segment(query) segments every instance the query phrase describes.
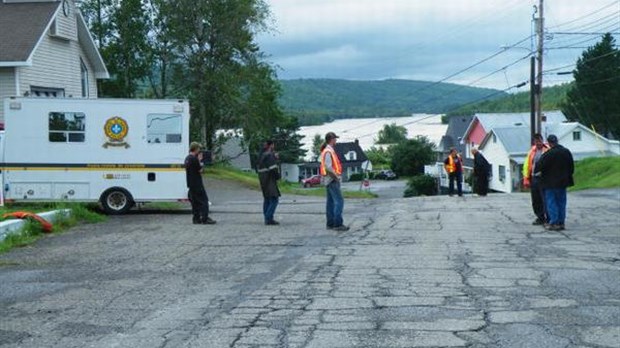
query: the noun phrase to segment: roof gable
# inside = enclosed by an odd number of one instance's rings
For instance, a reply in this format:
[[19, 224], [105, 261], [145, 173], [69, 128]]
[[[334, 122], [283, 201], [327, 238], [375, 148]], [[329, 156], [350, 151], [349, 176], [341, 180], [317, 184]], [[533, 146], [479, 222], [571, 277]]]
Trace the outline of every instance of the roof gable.
[[358, 142], [339, 142], [335, 145], [334, 149], [342, 161], [347, 162], [345, 155], [352, 151], [356, 153], [357, 160], [352, 162], [363, 162], [368, 160], [366, 155], [360, 146]]
[[61, 4], [60, 2], [5, 3], [0, 1], [0, 23], [2, 23], [2, 30], [0, 30], [0, 66], [10, 66], [27, 65], [30, 58], [39, 41], [49, 27]]
[[[493, 128], [499, 128], [525, 126], [529, 127], [531, 114], [528, 112], [526, 113], [478, 113], [474, 115], [474, 118], [465, 132], [462, 139], [468, 139], [470, 134], [474, 127], [476, 120], [488, 134]], [[561, 123], [567, 121], [566, 116], [561, 111], [555, 110], [550, 111], [546, 111], [543, 113], [546, 119], [545, 124], [551, 124]]]
[[445, 134], [441, 139], [440, 148], [446, 150], [452, 147], [456, 147], [458, 148], [462, 146], [460, 142], [465, 132], [471, 123], [474, 116], [454, 116], [450, 117], [448, 123], [448, 127]]
[[502, 145], [509, 155], [515, 155], [527, 153], [531, 143], [531, 136], [529, 127], [521, 126], [515, 127], [493, 128], [485, 137], [481, 143], [479, 148], [484, 148], [491, 139], [495, 136], [498, 142]]

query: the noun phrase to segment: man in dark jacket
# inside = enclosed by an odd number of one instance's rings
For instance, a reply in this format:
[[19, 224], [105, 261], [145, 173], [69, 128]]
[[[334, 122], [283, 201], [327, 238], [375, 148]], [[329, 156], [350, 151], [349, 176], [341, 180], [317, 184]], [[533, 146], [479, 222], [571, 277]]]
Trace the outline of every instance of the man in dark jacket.
[[194, 224], [215, 224], [216, 222], [209, 217], [208, 197], [202, 180], [202, 167], [200, 163], [202, 156], [200, 143], [192, 142], [190, 145], [190, 152], [185, 160], [186, 180], [189, 191], [188, 196], [191, 202]]
[[572, 155], [570, 151], [559, 144], [556, 136], [552, 134], [547, 137], [547, 139], [550, 149], [542, 155], [535, 169], [535, 175], [540, 176], [545, 195], [545, 202], [549, 221], [545, 228], [556, 231], [565, 229], [565, 223], [567, 199], [567, 195], [566, 188], [574, 185], [573, 177], [574, 167], [574, 163]]
[[486, 196], [488, 192], [489, 175], [491, 170], [489, 162], [486, 159], [476, 148], [472, 148], [471, 152], [474, 157], [474, 166], [473, 170], [474, 178], [474, 184], [475, 192], [480, 196]]
[[274, 220], [274, 214], [279, 201], [280, 193], [277, 182], [280, 178], [279, 168], [277, 162], [277, 154], [274, 152], [275, 146], [273, 141], [270, 140], [266, 142], [263, 150], [259, 156], [257, 166], [260, 184], [264, 199], [263, 210], [265, 225], [279, 225], [279, 222]]

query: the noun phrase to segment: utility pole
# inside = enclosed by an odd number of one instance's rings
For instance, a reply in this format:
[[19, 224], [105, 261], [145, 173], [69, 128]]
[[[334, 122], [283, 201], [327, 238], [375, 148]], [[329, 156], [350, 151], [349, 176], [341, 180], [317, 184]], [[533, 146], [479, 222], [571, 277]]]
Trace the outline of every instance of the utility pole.
[[536, 64], [536, 59], [533, 54], [530, 58], [530, 125], [531, 145], [534, 145], [534, 135], [537, 131], [536, 130], [537, 119], [536, 114], [536, 84], [535, 80], [536, 76], [535, 74]]
[[543, 62], [544, 40], [544, 7], [543, 0], [539, 0], [538, 15], [536, 23], [536, 30], [538, 39], [537, 50], [537, 65], [536, 88], [536, 132], [542, 134], [542, 99], [543, 77]]

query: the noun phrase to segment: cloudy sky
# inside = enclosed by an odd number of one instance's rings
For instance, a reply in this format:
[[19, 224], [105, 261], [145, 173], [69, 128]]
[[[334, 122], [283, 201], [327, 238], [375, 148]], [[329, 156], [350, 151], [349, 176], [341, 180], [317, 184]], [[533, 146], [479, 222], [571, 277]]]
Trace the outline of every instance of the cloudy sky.
[[[511, 45], [523, 40], [519, 48], [509, 49], [477, 67], [448, 80], [447, 82], [503, 89], [529, 79], [529, 61], [526, 57], [531, 43], [528, 38], [532, 33], [532, 12], [537, 0], [266, 0], [272, 11], [273, 31], [259, 35], [258, 41], [271, 62], [279, 67], [278, 74], [281, 79], [312, 78], [337, 78], [361, 80], [377, 80], [390, 78], [438, 81], [502, 50], [502, 46]], [[557, 32], [590, 32], [609, 31], [620, 32], [620, 0], [545, 0], [545, 26], [549, 33], [545, 45], [550, 48], [545, 55], [545, 70], [561, 67], [574, 63], [585, 47], [596, 42], [596, 35], [565, 35]], [[571, 76], [545, 75], [545, 85], [569, 80]], [[489, 77], [475, 81], [496, 70], [502, 70]]]

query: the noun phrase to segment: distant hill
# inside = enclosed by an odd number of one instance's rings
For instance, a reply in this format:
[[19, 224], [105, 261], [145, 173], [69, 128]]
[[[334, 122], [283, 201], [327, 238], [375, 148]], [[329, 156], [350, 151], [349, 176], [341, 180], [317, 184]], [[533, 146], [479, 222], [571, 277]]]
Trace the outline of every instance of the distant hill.
[[285, 112], [297, 117], [302, 125], [310, 125], [324, 123], [335, 119], [352, 118], [408, 116], [414, 113], [444, 113], [455, 109], [461, 105], [493, 95], [494, 100], [508, 95], [498, 90], [463, 86], [454, 84], [407, 80], [359, 81], [332, 79], [299, 79], [297, 80], [281, 80], [282, 92], [280, 102]]
[[[495, 112], [526, 112], [530, 111], [530, 91], [507, 95], [497, 99], [482, 102], [465, 106], [449, 113], [448, 116], [453, 115], [470, 115], [474, 113]], [[567, 91], [571, 88], [571, 83], [564, 84], [550, 87], [543, 88], [543, 110], [559, 110], [566, 97]]]

